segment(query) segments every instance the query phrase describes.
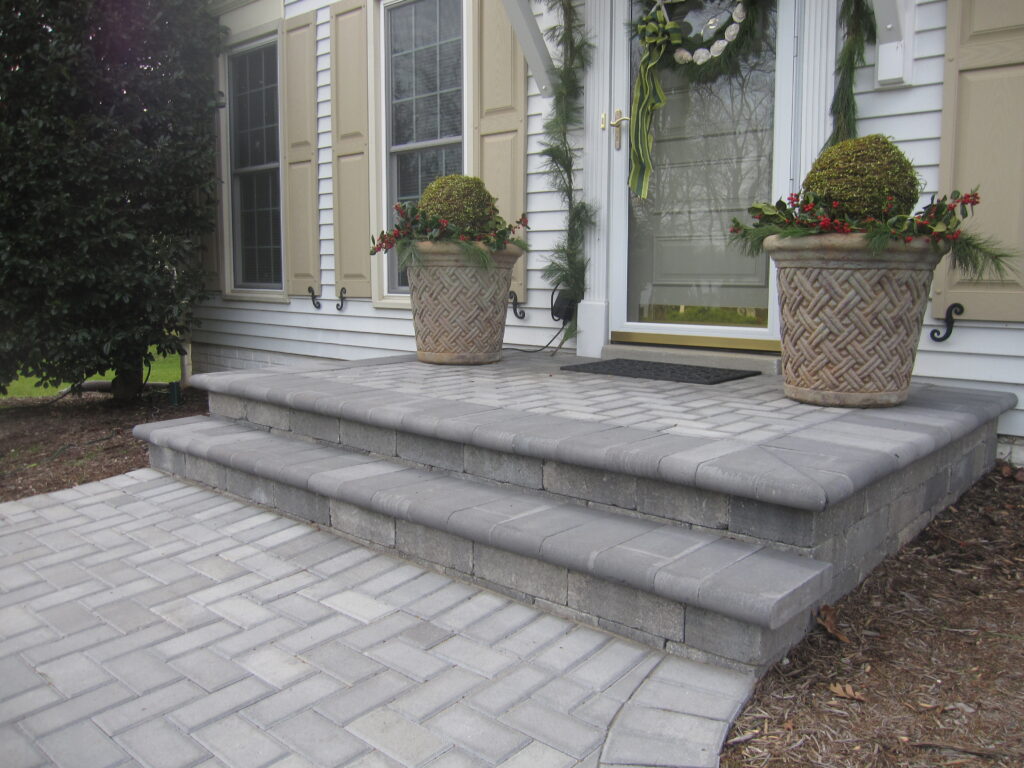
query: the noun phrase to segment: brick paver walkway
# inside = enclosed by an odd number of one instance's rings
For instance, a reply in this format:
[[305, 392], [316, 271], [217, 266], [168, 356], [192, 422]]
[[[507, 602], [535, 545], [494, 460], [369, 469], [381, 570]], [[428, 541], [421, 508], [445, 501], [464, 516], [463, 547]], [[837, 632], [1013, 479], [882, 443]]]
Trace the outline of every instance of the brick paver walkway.
[[[246, 768], [353, 765], [359, 768], [499, 766], [522, 768], [626, 764], [645, 751], [661, 764], [714, 765], [721, 737], [749, 689], [749, 681], [657, 653], [625, 640], [546, 614], [226, 496], [148, 469], [86, 486], [0, 505], [0, 765], [11, 768], [53, 764], [73, 767], [141, 765], [163, 768], [226, 765]], [[617, 715], [625, 730], [609, 738], [609, 726]]]
[[561, 366], [580, 361], [570, 356], [528, 355], [508, 351], [500, 364], [484, 366], [429, 366], [413, 361], [374, 363], [302, 373], [305, 378], [342, 382], [406, 395], [444, 399], [667, 433], [712, 438], [731, 438], [753, 443], [766, 441], [842, 416], [849, 409], [823, 408], [798, 403], [783, 397], [780, 376], [762, 375], [711, 386], [561, 371]]

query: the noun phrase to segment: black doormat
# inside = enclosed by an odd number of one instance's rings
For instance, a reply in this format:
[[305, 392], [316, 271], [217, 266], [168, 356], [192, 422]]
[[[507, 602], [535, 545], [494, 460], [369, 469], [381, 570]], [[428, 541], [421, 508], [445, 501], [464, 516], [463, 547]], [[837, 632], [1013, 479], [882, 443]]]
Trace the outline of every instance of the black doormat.
[[701, 384], [716, 384], [758, 375], [758, 371], [741, 370], [625, 359], [611, 359], [596, 362], [562, 366], [562, 370], [566, 371], [621, 376], [632, 378]]

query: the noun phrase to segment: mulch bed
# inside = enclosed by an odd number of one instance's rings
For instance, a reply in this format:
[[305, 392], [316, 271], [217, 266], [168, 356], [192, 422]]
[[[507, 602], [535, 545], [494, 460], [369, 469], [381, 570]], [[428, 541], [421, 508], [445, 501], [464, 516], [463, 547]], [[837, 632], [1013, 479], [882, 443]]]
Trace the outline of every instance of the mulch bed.
[[[767, 674], [730, 733], [722, 757], [722, 768], [832, 766], [929, 768], [939, 766], [1018, 768], [1024, 765], [1024, 541], [1024, 472], [1001, 463], [897, 555], [884, 562], [857, 590], [840, 601], [822, 625]], [[88, 394], [52, 402], [42, 399], [0, 400], [0, 502], [56, 490], [147, 466], [145, 445], [130, 435], [134, 424], [206, 413], [206, 394], [188, 390], [183, 406], [170, 406], [162, 393], [152, 392], [128, 407], [117, 406], [107, 394]]]
[[1024, 471], [1000, 463], [895, 557], [889, 558], [856, 590], [838, 603], [831, 621], [832, 633], [822, 625], [765, 676], [729, 735], [721, 760], [723, 768], [822, 766], [890, 767], [979, 766], [1006, 768], [1024, 767]]
[[208, 412], [206, 392], [188, 389], [183, 391], [183, 405], [171, 406], [163, 390], [148, 391], [138, 400], [126, 405], [117, 404], [108, 394], [91, 393], [61, 398], [15, 398], [0, 400], [0, 502], [58, 490], [149, 466], [145, 444], [133, 437], [131, 431], [135, 424], [184, 417]]

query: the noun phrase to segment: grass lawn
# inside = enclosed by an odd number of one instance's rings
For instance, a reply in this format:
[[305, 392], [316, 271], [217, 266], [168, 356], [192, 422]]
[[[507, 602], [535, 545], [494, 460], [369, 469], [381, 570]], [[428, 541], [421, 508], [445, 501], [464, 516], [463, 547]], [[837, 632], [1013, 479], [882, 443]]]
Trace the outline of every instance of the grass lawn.
[[[70, 382], [62, 384], [61, 387], [36, 387], [37, 377], [20, 377], [9, 385], [7, 394], [1, 397], [15, 398], [28, 397], [41, 397], [58, 394], [60, 390], [69, 386]], [[148, 381], [153, 382], [175, 382], [180, 380], [180, 359], [178, 354], [166, 357], [158, 357], [154, 360]], [[90, 380], [111, 380], [115, 373], [108, 370], [105, 374], [91, 377]], [[146, 374], [145, 368], [143, 374], [144, 378]]]

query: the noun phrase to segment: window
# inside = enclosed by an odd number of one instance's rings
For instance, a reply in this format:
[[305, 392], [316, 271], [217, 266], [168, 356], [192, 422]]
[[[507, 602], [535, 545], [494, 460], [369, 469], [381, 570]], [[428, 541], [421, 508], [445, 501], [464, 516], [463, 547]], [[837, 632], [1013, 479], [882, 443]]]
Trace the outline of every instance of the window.
[[277, 46], [272, 43], [231, 55], [228, 59], [233, 261], [234, 287], [247, 289], [283, 289], [282, 258]]
[[[386, 6], [386, 75], [388, 191], [389, 209], [395, 202], [417, 200], [428, 184], [439, 176], [463, 172], [463, 61], [462, 0], [410, 0]], [[388, 288], [391, 293], [408, 292], [406, 275], [398, 270], [396, 255], [391, 253], [388, 264]]]

